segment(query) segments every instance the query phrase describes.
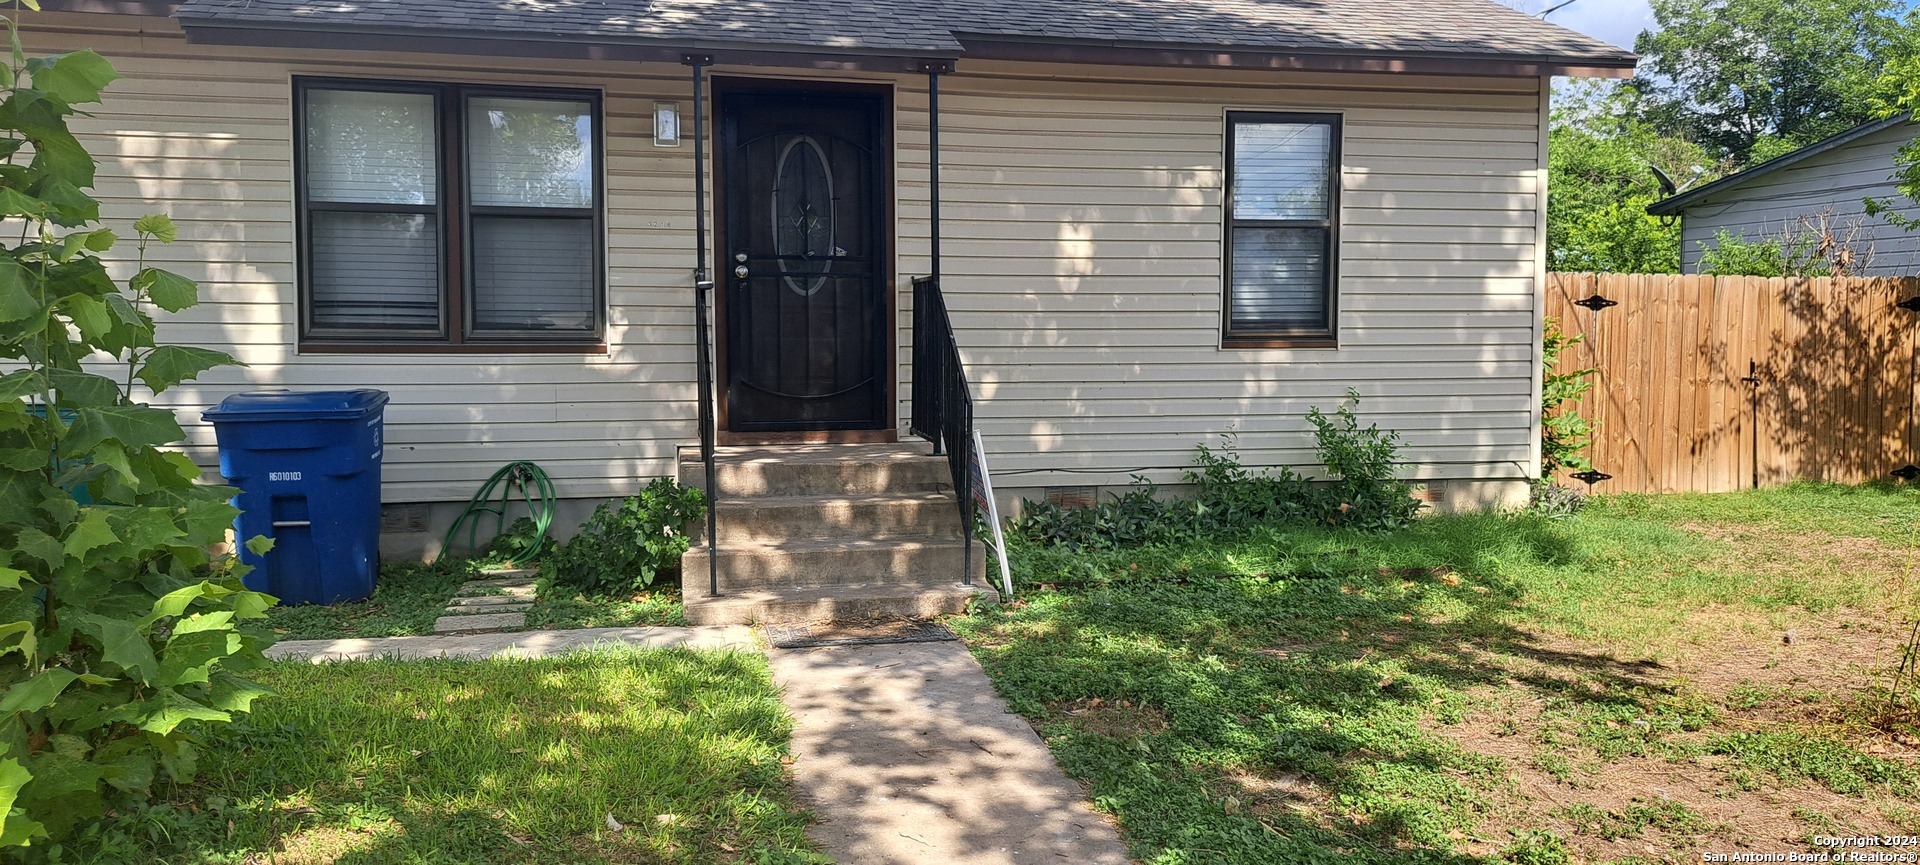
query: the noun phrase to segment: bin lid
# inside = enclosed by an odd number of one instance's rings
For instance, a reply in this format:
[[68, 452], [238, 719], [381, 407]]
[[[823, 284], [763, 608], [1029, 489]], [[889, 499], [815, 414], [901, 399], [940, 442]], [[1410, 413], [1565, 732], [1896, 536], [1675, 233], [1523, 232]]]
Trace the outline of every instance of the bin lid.
[[202, 419], [211, 422], [329, 420], [352, 419], [366, 416], [380, 410], [390, 400], [387, 392], [375, 388], [332, 391], [296, 392], [283, 390], [242, 393], [227, 397], [217, 406], [202, 413]]

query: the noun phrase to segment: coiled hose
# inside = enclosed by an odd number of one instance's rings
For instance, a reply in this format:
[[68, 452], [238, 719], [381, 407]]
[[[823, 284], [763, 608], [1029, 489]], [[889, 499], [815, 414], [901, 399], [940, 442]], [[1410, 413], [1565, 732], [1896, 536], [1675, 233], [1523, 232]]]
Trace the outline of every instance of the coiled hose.
[[476, 537], [486, 513], [495, 517], [495, 530], [488, 538], [487, 544], [507, 531], [510, 526], [507, 515], [517, 491], [535, 531], [532, 541], [527, 547], [508, 559], [507, 563], [517, 568], [533, 561], [544, 551], [548, 532], [552, 522], [555, 497], [551, 481], [546, 473], [534, 463], [518, 460], [496, 471], [470, 500], [465, 509], [450, 527], [443, 541], [443, 550], [450, 552], [463, 524], [467, 529], [467, 549], [476, 555], [484, 550]]

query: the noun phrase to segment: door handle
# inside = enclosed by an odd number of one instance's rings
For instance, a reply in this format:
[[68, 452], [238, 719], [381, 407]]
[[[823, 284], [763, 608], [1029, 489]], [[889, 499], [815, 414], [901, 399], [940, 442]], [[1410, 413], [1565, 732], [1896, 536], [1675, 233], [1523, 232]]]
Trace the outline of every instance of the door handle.
[[738, 252], [733, 256], [737, 264], [733, 271], [736, 278], [743, 279], [747, 278], [750, 274], [750, 270], [746, 263], [749, 257], [747, 253], [743, 252]]

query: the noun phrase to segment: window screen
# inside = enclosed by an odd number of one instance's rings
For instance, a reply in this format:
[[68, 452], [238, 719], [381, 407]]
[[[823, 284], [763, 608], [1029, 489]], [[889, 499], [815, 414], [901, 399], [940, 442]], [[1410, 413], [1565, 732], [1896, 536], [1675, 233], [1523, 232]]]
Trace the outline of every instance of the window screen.
[[1339, 119], [1332, 115], [1234, 114], [1229, 117], [1230, 158], [1227, 293], [1225, 332], [1228, 339], [1332, 339], [1334, 332], [1334, 246], [1336, 229]]
[[604, 243], [599, 195], [598, 98], [588, 93], [417, 83], [296, 79], [302, 142], [299, 165], [305, 334], [323, 341], [433, 342], [597, 341], [602, 321]]

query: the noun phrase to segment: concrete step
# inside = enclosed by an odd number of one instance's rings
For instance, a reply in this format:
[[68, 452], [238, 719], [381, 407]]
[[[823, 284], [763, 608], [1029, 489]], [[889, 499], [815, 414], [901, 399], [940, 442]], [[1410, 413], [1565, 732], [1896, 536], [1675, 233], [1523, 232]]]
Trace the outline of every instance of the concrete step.
[[946, 584], [924, 586], [876, 585], [839, 586], [828, 588], [760, 589], [733, 591], [718, 597], [686, 595], [684, 611], [689, 622], [697, 625], [800, 622], [871, 618], [885, 616], [933, 616], [963, 612], [970, 603], [994, 603], [998, 596], [983, 585]]
[[537, 588], [531, 584], [524, 585], [502, 584], [486, 581], [468, 581], [454, 594], [458, 598], [481, 597], [507, 597], [532, 598], [537, 594]]
[[[908, 586], [926, 586], [960, 581], [965, 550], [960, 540], [812, 539], [767, 543], [720, 545], [718, 555], [722, 589], [794, 588], [887, 583]], [[696, 583], [704, 592], [712, 548], [703, 545], [689, 550], [682, 558], [682, 571], [688, 583]], [[986, 555], [984, 546], [975, 541], [973, 563], [976, 580], [983, 578]]]
[[505, 595], [457, 596], [448, 601], [448, 610], [459, 609], [485, 612], [494, 607], [523, 605], [532, 603], [532, 595]]
[[487, 606], [464, 605], [451, 602], [443, 611], [442, 619], [453, 616], [487, 615], [507, 613], [523, 613], [532, 609], [534, 604], [529, 600], [518, 603], [502, 604]]
[[469, 615], [444, 615], [437, 619], [434, 625], [434, 634], [443, 635], [489, 633], [522, 629], [525, 625], [525, 614], [518, 612], [508, 613]]
[[[781, 496], [865, 495], [939, 492], [952, 489], [950, 470], [945, 457], [930, 456], [927, 446], [889, 445], [805, 445], [758, 448], [721, 448], [716, 453], [716, 476], [721, 499]], [[696, 449], [683, 449], [678, 469], [679, 482], [684, 486], [705, 487], [704, 469]]]
[[[837, 495], [780, 497], [722, 498], [716, 512], [717, 527], [722, 546], [833, 538], [959, 540], [963, 529], [954, 497], [946, 492], [857, 496]], [[694, 526], [694, 542], [704, 543], [706, 526], [703, 518]]]

